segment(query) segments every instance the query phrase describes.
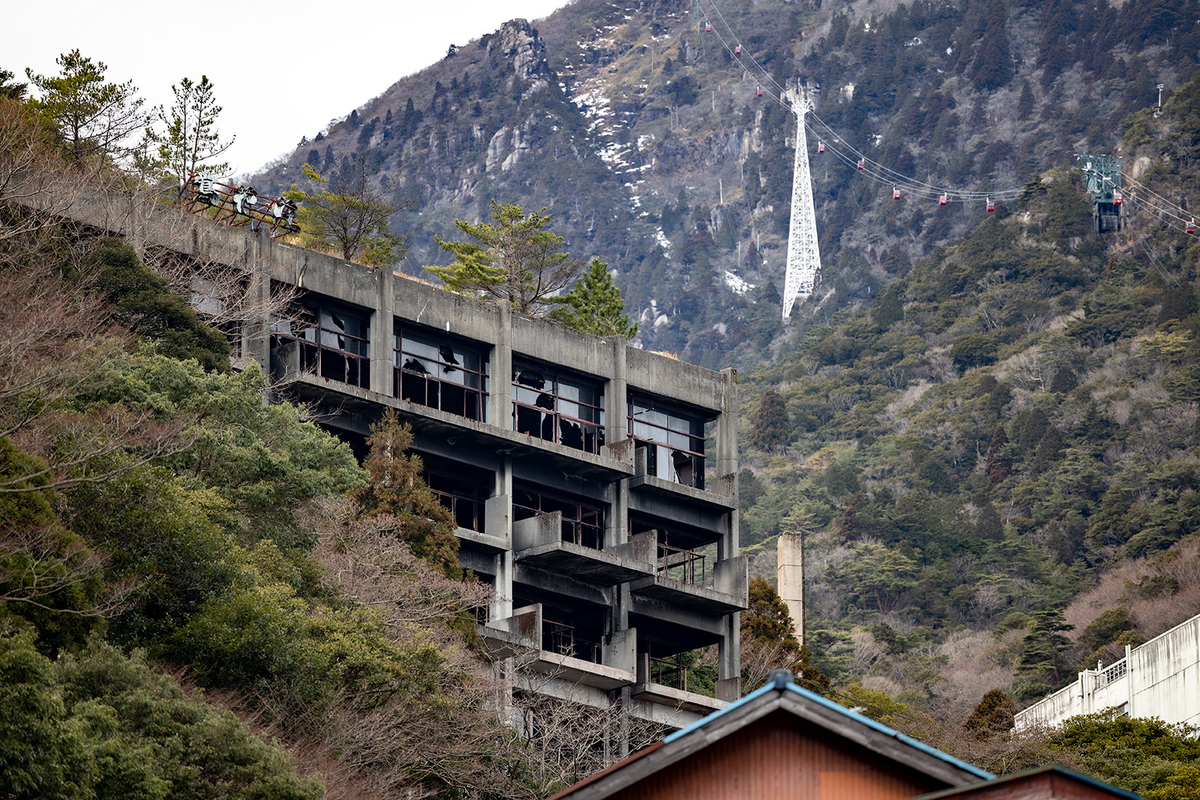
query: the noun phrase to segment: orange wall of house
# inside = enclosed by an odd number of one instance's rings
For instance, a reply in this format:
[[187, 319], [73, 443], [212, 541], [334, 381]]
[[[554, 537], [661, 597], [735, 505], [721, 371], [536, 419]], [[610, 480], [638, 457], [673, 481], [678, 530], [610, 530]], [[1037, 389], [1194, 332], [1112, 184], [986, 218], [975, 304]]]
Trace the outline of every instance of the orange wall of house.
[[946, 788], [948, 784], [889, 761], [842, 739], [838, 739], [787, 714], [777, 713], [664, 769], [615, 795], [614, 800], [801, 800], [899, 800]]

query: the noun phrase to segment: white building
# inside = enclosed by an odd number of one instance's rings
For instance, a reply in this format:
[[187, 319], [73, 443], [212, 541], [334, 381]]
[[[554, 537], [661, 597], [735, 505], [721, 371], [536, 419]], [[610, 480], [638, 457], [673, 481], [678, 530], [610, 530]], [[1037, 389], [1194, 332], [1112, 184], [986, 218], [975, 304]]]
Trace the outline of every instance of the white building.
[[1138, 647], [1126, 647], [1126, 657], [1112, 664], [1081, 672], [1076, 682], [1017, 713], [1014, 724], [1016, 730], [1037, 726], [1058, 726], [1070, 717], [1113, 709], [1115, 715], [1145, 718], [1156, 717], [1168, 723], [1181, 723], [1200, 730], [1200, 614]]

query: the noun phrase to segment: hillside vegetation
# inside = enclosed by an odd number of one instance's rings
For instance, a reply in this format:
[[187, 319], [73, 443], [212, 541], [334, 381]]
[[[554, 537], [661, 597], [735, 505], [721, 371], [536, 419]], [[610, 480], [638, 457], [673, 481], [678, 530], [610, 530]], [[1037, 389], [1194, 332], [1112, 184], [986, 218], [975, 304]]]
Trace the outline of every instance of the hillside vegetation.
[[[268, 383], [256, 363], [232, 372], [226, 335], [207, 324], [125, 241], [72, 225], [34, 208], [63, 208], [85, 190], [100, 198], [135, 181], [110, 161], [66, 164], [50, 129], [24, 103], [0, 97], [0, 450], [0, 771], [0, 795], [13, 798], [176, 797], [303, 798], [412, 796], [537, 797], [595, 769], [586, 731], [544, 735], [536, 744], [501, 722], [494, 710], [501, 691], [474, 638], [475, 610], [488, 601], [488, 590], [459, 567], [451, 517], [421, 480], [420, 460], [405, 454], [412, 435], [393, 418], [384, 420], [371, 441], [372, 454], [361, 467], [348, 446], [312, 423], [304, 409], [287, 403], [264, 404]], [[136, 191], [121, 196], [125, 213], [163, 213]], [[579, 729], [604, 729], [575, 715]]]
[[[995, 213], [957, 244], [940, 248], [887, 288], [869, 310], [836, 318], [743, 385], [742, 537], [765, 572], [773, 558], [772, 538], [782, 530], [802, 530], [808, 541], [809, 644], [822, 668], [953, 720], [962, 719], [988, 689], [1001, 688], [1026, 704], [1074, 679], [1077, 668], [1105, 659], [1199, 612], [1191, 580], [1200, 515], [1200, 382], [1200, 316], [1195, 287], [1200, 247], [1179, 229], [1135, 213], [1124, 233], [1094, 235], [1089, 201], [1073, 170], [1054, 169], [1027, 184], [1019, 202]], [[1167, 98], [1161, 118], [1144, 117], [1122, 154], [1145, 165], [1142, 179], [1165, 196], [1189, 198], [1200, 185], [1196, 156], [1200, 80], [1194, 79]]]

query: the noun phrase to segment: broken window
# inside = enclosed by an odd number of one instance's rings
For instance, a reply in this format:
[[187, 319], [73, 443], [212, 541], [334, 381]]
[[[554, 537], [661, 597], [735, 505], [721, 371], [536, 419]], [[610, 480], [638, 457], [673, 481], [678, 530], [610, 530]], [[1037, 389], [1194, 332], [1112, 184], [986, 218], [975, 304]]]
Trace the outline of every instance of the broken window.
[[488, 497], [491, 480], [491, 474], [464, 465], [429, 457], [423, 457], [425, 480], [431, 491], [438, 496], [440, 502], [453, 514], [458, 527], [478, 532], [485, 532], [485, 504]]
[[514, 360], [512, 383], [514, 430], [568, 447], [596, 454], [604, 444], [604, 419], [603, 394], [600, 382], [568, 374], [549, 368]]
[[484, 421], [486, 404], [486, 363], [480, 348], [431, 333], [398, 328], [394, 335], [394, 394], [402, 399], [474, 420]]
[[647, 470], [651, 475], [697, 488], [704, 488], [704, 418], [647, 396], [632, 394], [628, 404], [628, 430], [631, 436], [645, 445], [647, 454]]
[[520, 520], [557, 511], [562, 511], [562, 541], [597, 550], [603, 549], [604, 512], [602, 507], [584, 501], [544, 494], [535, 486], [513, 482], [513, 520]]
[[285, 349], [289, 344], [297, 349], [295, 356], [297, 363], [291, 365], [303, 372], [346, 383], [366, 389], [370, 387], [369, 312], [311, 296], [290, 308], [288, 316], [274, 319], [272, 326], [274, 343]]

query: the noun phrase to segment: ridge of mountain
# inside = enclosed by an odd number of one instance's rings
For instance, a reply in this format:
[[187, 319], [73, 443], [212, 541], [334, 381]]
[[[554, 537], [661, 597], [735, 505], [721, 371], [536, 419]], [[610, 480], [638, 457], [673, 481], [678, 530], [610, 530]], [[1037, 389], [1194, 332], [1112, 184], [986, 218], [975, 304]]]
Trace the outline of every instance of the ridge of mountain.
[[[1195, 70], [1198, 32], [1179, 23], [1197, 17], [1197, 3], [1142, 0], [1098, 6], [1064, 0], [1047, 3], [926, 0], [838, 5], [761, 0], [699, 5], [682, 0], [576, 1], [534, 26], [515, 20], [396, 84], [256, 179], [274, 190], [288, 185], [314, 150], [322, 162], [359, 152], [415, 206], [393, 218], [413, 246], [404, 270], [446, 261], [432, 236], [454, 237], [454, 218], [480, 219], [492, 199], [546, 209], [574, 255], [608, 261], [641, 328], [640, 343], [710, 366], [753, 363], [797, 342], [809, 325], [842, 307], [860, 307], [937, 246], [955, 240], [984, 218], [982, 203], [936, 204], [907, 197], [892, 202], [890, 188], [811, 154], [824, 272], [823, 286], [786, 327], [766, 313], [782, 280], [790, 204], [793, 122], [789, 112], [755, 89], [800, 78], [820, 89], [816, 114], [846, 142], [886, 166], [922, 182], [973, 191], [1019, 186], [1049, 166], [1073, 160], [1074, 151], [1114, 148], [1122, 119], [1155, 102], [1158, 82], [1173, 90]], [[736, 62], [717, 36], [739, 43], [767, 73], [757, 76]]]

